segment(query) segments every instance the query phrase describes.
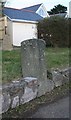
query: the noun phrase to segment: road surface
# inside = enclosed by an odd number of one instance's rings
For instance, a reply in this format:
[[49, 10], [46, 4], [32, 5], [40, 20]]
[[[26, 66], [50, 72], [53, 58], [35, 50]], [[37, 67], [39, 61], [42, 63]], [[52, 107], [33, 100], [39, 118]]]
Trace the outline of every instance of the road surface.
[[61, 99], [55, 102], [48, 105], [47, 104], [45, 105], [40, 106], [35, 113], [31, 113], [33, 114], [29, 117], [32, 118], [69, 118], [69, 97], [68, 96], [66, 97]]

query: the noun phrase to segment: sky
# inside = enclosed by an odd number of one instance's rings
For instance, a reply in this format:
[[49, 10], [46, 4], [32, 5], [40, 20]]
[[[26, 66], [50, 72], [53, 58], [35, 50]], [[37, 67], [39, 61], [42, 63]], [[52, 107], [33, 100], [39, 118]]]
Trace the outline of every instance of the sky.
[[7, 7], [18, 8], [18, 9], [30, 6], [42, 3], [44, 4], [47, 10], [48, 11], [49, 11], [55, 6], [59, 4], [60, 4], [67, 7], [68, 12], [69, 10], [69, 3], [71, 0], [7, 0], [6, 4], [4, 5]]

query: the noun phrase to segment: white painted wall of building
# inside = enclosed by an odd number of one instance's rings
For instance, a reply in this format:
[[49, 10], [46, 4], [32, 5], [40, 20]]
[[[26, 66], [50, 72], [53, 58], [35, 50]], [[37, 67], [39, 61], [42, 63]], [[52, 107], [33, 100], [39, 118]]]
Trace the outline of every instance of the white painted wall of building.
[[69, 3], [69, 18], [71, 18], [71, 0]]
[[29, 23], [25, 22], [27, 23], [17, 22], [13, 22], [13, 45], [16, 46], [20, 46], [22, 41], [29, 39], [36, 38], [37, 40], [37, 25], [33, 23]]

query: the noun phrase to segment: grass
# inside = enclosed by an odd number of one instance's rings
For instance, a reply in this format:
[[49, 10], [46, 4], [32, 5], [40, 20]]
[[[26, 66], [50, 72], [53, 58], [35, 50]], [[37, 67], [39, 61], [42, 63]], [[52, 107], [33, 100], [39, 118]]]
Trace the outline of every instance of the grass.
[[[2, 54], [2, 81], [3, 83], [10, 82], [10, 81], [18, 79], [22, 77], [21, 62], [21, 53], [20, 48], [19, 50], [7, 51], [3, 51]], [[46, 56], [46, 63], [47, 69], [56, 68], [64, 68], [68, 67], [69, 63], [69, 49], [67, 48], [46, 48], [45, 52]]]
[[53, 69], [57, 68], [61, 68], [60, 69], [68, 67], [69, 63], [69, 49], [67, 48], [51, 48], [53, 49], [49, 48], [47, 49], [46, 50], [46, 64], [48, 69], [55, 68]]
[[22, 74], [21, 69], [21, 61], [20, 57], [21, 59], [20, 54], [21, 56], [20, 50], [14, 50], [12, 51], [3, 51], [2, 56], [2, 78], [3, 84], [5, 82], [9, 82], [13, 80], [21, 78]]

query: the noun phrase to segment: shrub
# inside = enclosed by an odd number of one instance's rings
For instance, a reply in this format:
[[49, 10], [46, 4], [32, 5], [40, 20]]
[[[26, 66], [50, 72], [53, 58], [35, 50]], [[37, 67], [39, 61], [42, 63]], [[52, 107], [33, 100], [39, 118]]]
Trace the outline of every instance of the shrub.
[[68, 40], [69, 36], [68, 23], [68, 19], [65, 19], [61, 17], [49, 17], [51, 18], [46, 18], [38, 23], [37, 27], [38, 31], [38, 38], [40, 38], [41, 40], [41, 38], [45, 40], [46, 44], [46, 46], [50, 46], [54, 47], [58, 46], [56, 47], [68, 47], [69, 45], [69, 38]]

